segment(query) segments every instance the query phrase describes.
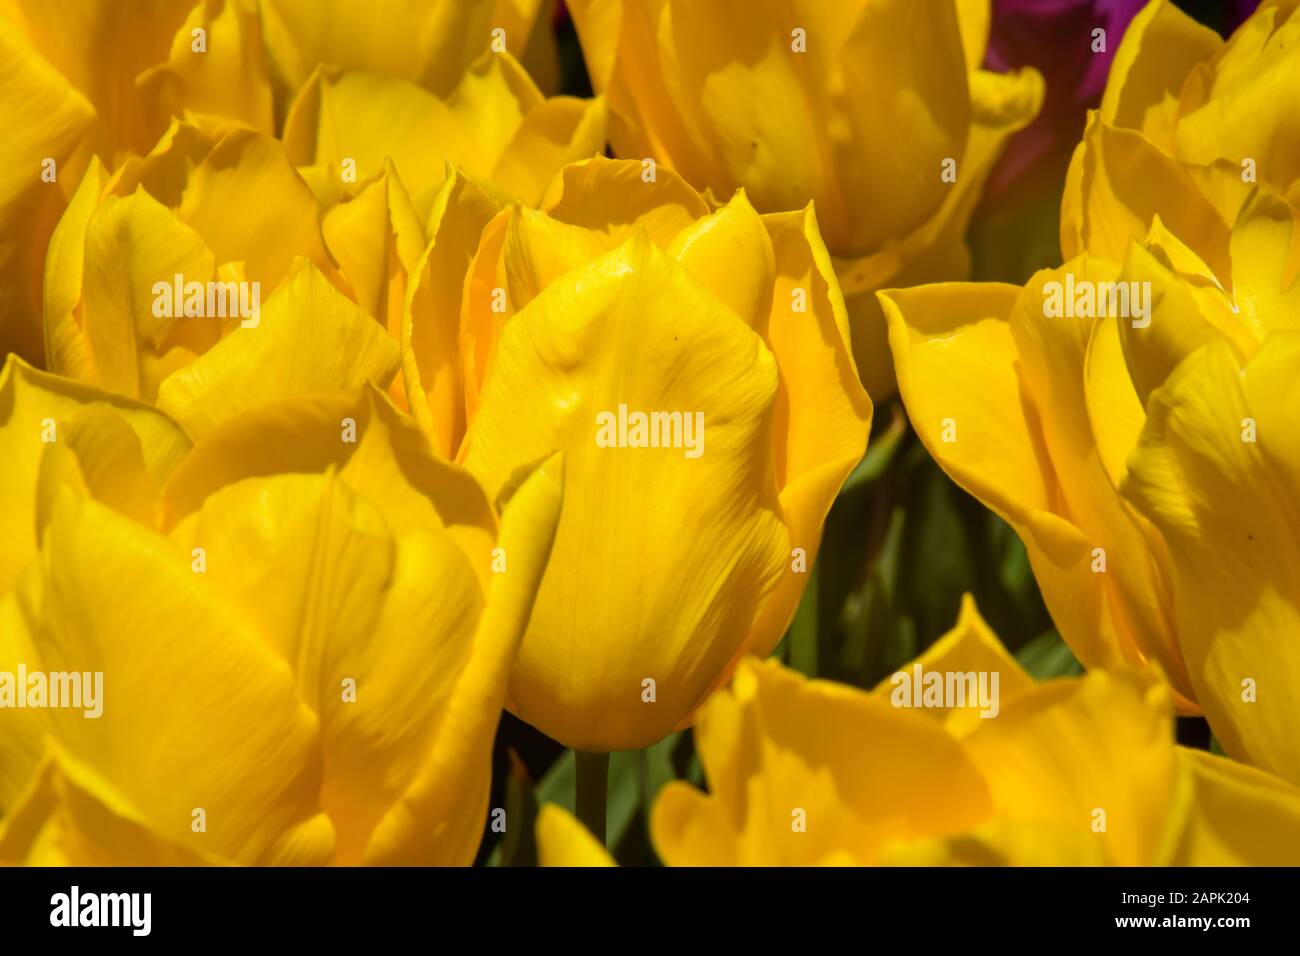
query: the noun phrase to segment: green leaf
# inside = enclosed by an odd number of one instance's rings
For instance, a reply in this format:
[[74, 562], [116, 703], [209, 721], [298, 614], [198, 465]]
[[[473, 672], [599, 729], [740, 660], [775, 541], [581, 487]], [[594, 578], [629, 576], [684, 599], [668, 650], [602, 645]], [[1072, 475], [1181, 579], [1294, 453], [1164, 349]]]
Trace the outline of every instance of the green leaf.
[[1083, 673], [1082, 666], [1055, 630], [1050, 630], [1029, 642], [1016, 653], [1017, 660], [1032, 676], [1041, 681], [1059, 677], [1074, 676]]
[[536, 790], [536, 798], [539, 803], [556, 803], [571, 812], [575, 811], [576, 761], [574, 750], [569, 749], [556, 760], [537, 785]]
[[844, 638], [836, 658], [838, 670], [837, 678], [864, 688], [874, 687], [881, 679], [917, 655], [916, 622], [900, 602], [899, 588], [902, 581], [901, 548], [908, 520], [903, 508], [895, 507], [892, 511], [881, 545], [868, 570], [867, 579], [862, 588], [847, 600], [844, 615]]
[[969, 499], [936, 465], [921, 445], [908, 455], [909, 467], [902, 483], [902, 504], [907, 514], [907, 531], [900, 543], [899, 568], [896, 606], [912, 619], [920, 646], [925, 647], [950, 629], [957, 618], [962, 594], [974, 590], [977, 566], [970, 529], [964, 517], [962, 506]]
[[806, 586], [789, 631], [787, 653], [789, 666], [809, 677], [817, 677], [819, 660], [818, 647], [818, 611], [819, 591], [817, 562], [809, 572]]
[[611, 848], [617, 847], [642, 806], [642, 793], [638, 773], [636, 751], [620, 751], [611, 754], [607, 817], [608, 840]]
[[[642, 806], [645, 790], [642, 785], [638, 751], [619, 751], [611, 754], [607, 798], [607, 816], [606, 821], [608, 845], [611, 849], [617, 847]], [[574, 752], [571, 748], [559, 757], [536, 787], [537, 803], [556, 803], [571, 812], [575, 811], [576, 760]], [[654, 747], [663, 747], [669, 740], [675, 743], [677, 735], [672, 735]], [[667, 766], [668, 779], [673, 778], [670, 761]], [[657, 754], [655, 759], [658, 769], [663, 769]], [[671, 747], [662, 753], [671, 754]]]
[[676, 773], [672, 762], [673, 754], [682, 737], [681, 732], [671, 734], [658, 743], [635, 752], [639, 783], [642, 791], [642, 803], [647, 809], [652, 808], [659, 791], [665, 785], [676, 778]]
[[845, 481], [841, 489], [841, 494], [845, 494], [872, 483], [882, 476], [893, 461], [907, 431], [907, 421], [899, 403], [893, 403], [891, 407], [891, 419], [885, 430], [878, 435], [871, 437], [868, 449], [864, 457]]
[[688, 781], [699, 789], [703, 789], [705, 785], [705, 776], [698, 752], [693, 750], [691, 754], [686, 777]]

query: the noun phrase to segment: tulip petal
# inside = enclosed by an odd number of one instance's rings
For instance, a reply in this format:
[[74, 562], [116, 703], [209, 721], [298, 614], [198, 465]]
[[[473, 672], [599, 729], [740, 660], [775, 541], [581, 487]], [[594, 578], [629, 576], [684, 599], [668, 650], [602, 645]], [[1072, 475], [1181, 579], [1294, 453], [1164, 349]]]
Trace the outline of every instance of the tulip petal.
[[1200, 63], [1211, 58], [1224, 44], [1213, 30], [1198, 23], [1168, 0], [1156, 0], [1139, 11], [1129, 24], [1114, 57], [1100, 109], [1100, 116], [1107, 124], [1141, 132], [1152, 142], [1165, 147], [1172, 146], [1178, 99], [1187, 76]]
[[355, 175], [360, 182], [379, 175], [390, 161], [409, 191], [417, 210], [424, 214], [442, 184], [448, 159], [484, 177], [492, 166], [480, 156], [473, 138], [474, 132], [444, 102], [418, 86], [382, 74], [357, 71], [322, 70], [301, 89], [291, 109], [284, 132], [285, 148], [295, 164], [323, 166], [334, 178], [341, 175], [346, 160], [355, 164]]
[[466, 278], [486, 227], [501, 205], [480, 186], [455, 167], [447, 171], [443, 188], [435, 198], [427, 229], [429, 242], [411, 273], [401, 331], [403, 377], [411, 413], [442, 456], [455, 458], [464, 435], [467, 400], [466, 371], [471, 371], [472, 348], [461, 354], [461, 315]]
[[1300, 744], [1294, 732], [1295, 687], [1300, 686], [1300, 657], [1290, 636], [1300, 631], [1300, 546], [1295, 533], [1300, 524], [1300, 460], [1290, 436], [1300, 408], [1295, 369], [1300, 357], [1300, 334], [1274, 331], [1244, 364], [1223, 341], [1212, 341], [1183, 362], [1151, 398], [1146, 429], [1132, 460], [1124, 494], [1155, 522], [1169, 542], [1174, 561], [1178, 635], [1197, 696], [1226, 752], [1294, 783], [1300, 780]]
[[608, 237], [579, 225], [570, 224], [521, 205], [510, 208], [498, 272], [504, 273], [507, 306], [503, 316], [519, 312], [556, 280], [609, 251]]
[[[569, 7], [583, 48], [594, 89], [607, 97], [610, 111], [609, 136], [615, 154], [635, 161], [650, 161], [675, 170], [695, 184], [729, 192], [717, 154], [706, 140], [706, 131], [680, 108], [683, 100], [673, 96], [669, 85], [678, 66], [670, 58], [667, 35], [675, 9], [665, 2], [628, 4], [620, 0], [575, 0]], [[695, 4], [686, 10], [687, 16], [709, 16]], [[698, 87], [690, 92], [690, 103], [698, 99]]]
[[334, 466], [349, 486], [375, 504], [398, 534], [421, 529], [443, 529], [456, 539], [481, 575], [483, 587], [487, 587], [489, 555], [497, 524], [483, 489], [464, 470], [437, 457], [418, 428], [371, 385], [364, 385], [354, 391], [286, 400], [265, 405], [227, 420], [209, 431], [175, 470], [167, 483], [165, 527], [169, 528], [200, 507], [206, 498], [221, 488], [247, 478], [286, 473], [318, 473]]
[[[333, 848], [332, 828], [316, 807], [321, 767], [315, 755], [317, 729], [314, 717], [296, 700], [289, 671], [234, 610], [214, 596], [207, 579], [191, 572], [188, 558], [156, 535], [90, 500], [65, 496], [48, 528], [40, 563], [40, 581], [26, 581], [19, 595], [36, 660], [27, 662], [32, 670], [102, 672], [102, 717], [87, 720], [79, 710], [46, 709], [47, 731], [67, 755], [60, 765], [77, 767], [78, 782], [112, 809], [127, 808], [164, 840], [226, 860], [258, 864], [326, 862]], [[195, 808], [206, 811], [206, 831], [192, 828]], [[133, 582], [129, 595], [122, 593], [121, 581]]]
[[556, 804], [547, 803], [541, 809], [536, 820], [536, 835], [540, 865], [544, 867], [609, 867], [617, 865], [602, 844], [568, 811]]
[[66, 485], [149, 527], [156, 526], [160, 512], [161, 491], [149, 475], [139, 437], [122, 416], [104, 406], [88, 406], [65, 424], [59, 441], [51, 444], [42, 459], [37, 491], [36, 529], [39, 541], [52, 514], [62, 488]]
[[607, 234], [611, 248], [622, 243], [641, 228], [662, 249], [668, 249], [675, 237], [711, 211], [699, 194], [671, 169], [655, 168], [652, 179], [646, 180], [651, 171], [639, 161], [596, 159], [566, 165], [552, 182], [541, 204], [541, 209], [554, 219]]
[[[132, 397], [154, 402], [160, 382], [214, 345], [221, 335], [220, 318], [185, 315], [184, 299], [174, 296], [175, 276], [181, 276], [181, 284], [214, 280], [214, 256], [200, 236], [139, 186], [130, 197], [108, 196], [90, 215], [85, 234], [85, 260], [80, 321], [99, 384]], [[160, 302], [171, 307], [159, 310]]]
[[1027, 69], [1003, 75], [980, 70], [969, 77], [973, 121], [965, 153], [959, 163], [956, 183], [950, 184], [944, 201], [923, 226], [897, 242], [859, 259], [835, 259], [836, 272], [846, 301], [851, 327], [854, 357], [864, 386], [876, 402], [896, 393], [897, 383], [889, 352], [887, 323], [876, 297], [877, 290], [966, 277], [971, 270], [971, 255], [965, 240], [968, 224], [983, 193], [984, 185], [1009, 137], [1030, 122], [1040, 109], [1044, 95], [1044, 80], [1035, 70]]
[[174, 119], [168, 129], [147, 154], [130, 156], [114, 171], [102, 192], [125, 197], [133, 194], [140, 185], [164, 206], [174, 209], [180, 205], [193, 170], [201, 164], [215, 146], [217, 139], [192, 123]]
[[[42, 762], [46, 751], [45, 734], [45, 712], [39, 709], [6, 707], [3, 719], [4, 734], [0, 734], [0, 860], [10, 860], [13, 851], [3, 849], [10, 839], [3, 835], [8, 827], [11, 836], [15, 825], [12, 821], [23, 805], [32, 801], [33, 791], [42, 772]], [[0, 596], [0, 670], [16, 675], [20, 663], [27, 664], [36, 660], [16, 593], [6, 583], [5, 591]]]
[[[694, 148], [708, 158], [705, 167], [685, 163], [672, 151], [660, 157], [699, 188], [710, 187], [721, 197], [739, 187], [745, 189], [757, 208], [774, 211], [804, 207], [811, 197], [822, 211], [833, 246], [848, 243], [845, 202], [836, 178], [837, 143], [830, 131], [847, 122], [842, 110], [835, 112], [823, 91], [823, 68], [815, 61], [822, 56], [835, 63], [836, 50], [857, 37], [864, 46], [855, 56], [866, 57], [871, 32], [848, 29], [828, 41], [796, 6], [771, 5], [759, 17], [741, 0], [720, 0], [705, 4], [673, 2], [663, 6], [656, 27], [662, 83], [656, 94], [675, 108]], [[814, 32], [805, 39], [813, 51], [805, 55], [792, 51], [795, 28]], [[888, 100], [903, 80], [895, 79], [873, 101]], [[846, 73], [857, 60], [847, 50], [840, 59]], [[880, 216], [888, 218], [889, 200], [885, 198]], [[848, 95], [857, 99], [856, 86]]]
[[510, 53], [485, 53], [468, 69], [447, 101], [450, 112], [464, 129], [473, 131], [471, 154], [463, 159], [467, 168], [489, 173], [513, 138], [527, 115], [543, 104], [544, 98], [531, 79]]
[[730, 688], [716, 694], [702, 710], [695, 734], [711, 792], [706, 797], [680, 781], [664, 788], [653, 810], [651, 827], [655, 848], [668, 865], [803, 865], [852, 859], [869, 865], [887, 842], [962, 831], [983, 819], [992, 810], [984, 781], [942, 725], [855, 689], [823, 681], [810, 681], [772, 661], [750, 659], [743, 661]]
[[1059, 825], [1093, 837], [1105, 845], [1108, 857], [1119, 865], [1151, 865], [1163, 862], [1180, 820], [1168, 812], [1178, 784], [1178, 766], [1170, 741], [1173, 711], [1167, 691], [1139, 675], [1093, 671], [1074, 681], [1050, 681], [1005, 702], [998, 719], [983, 721], [964, 741], [965, 750], [988, 783], [998, 814], [1017, 824]]
[[555, 97], [536, 106], [524, 117], [497, 158], [491, 172], [491, 179], [504, 191], [532, 206], [539, 202], [555, 172], [568, 162], [581, 160], [603, 152], [606, 139], [607, 110], [604, 98], [585, 100], [572, 97]]
[[305, 256], [328, 275], [334, 270], [322, 238], [317, 203], [311, 191], [293, 169], [283, 146], [272, 138], [241, 129], [224, 137], [190, 176], [177, 213], [181, 220], [198, 232], [211, 249], [218, 263], [245, 262], [249, 280], [261, 282], [267, 298], [292, 271], [293, 259]]
[[[919, 666], [922, 672], [961, 673], [965, 672], [999, 674], [994, 705], [998, 707], [1035, 687], [1033, 679], [1009, 653], [978, 612], [973, 597], [965, 593], [955, 626], [928, 648], [901, 673], [911, 674], [913, 668]], [[957, 737], [965, 736], [978, 728], [983, 720], [995, 718], [999, 711], [992, 709], [990, 718], [981, 718], [981, 702], [976, 698], [969, 698], [962, 706], [928, 707], [921, 712], [945, 722], [947, 731]], [[874, 694], [887, 699], [898, 685], [891, 674], [873, 689]]]
[[[194, 5], [189, 16], [174, 37], [167, 62], [144, 71], [136, 80], [140, 98], [164, 118], [181, 115], [186, 111], [222, 118], [270, 135], [275, 131], [271, 90], [266, 68], [259, 9], [247, 0], [205, 0]], [[203, 31], [203, 51], [195, 51], [196, 31]]]
[[0, 862], [35, 866], [195, 866], [224, 864], [223, 859], [204, 853], [200, 847], [178, 845], [150, 831], [147, 821], [136, 818], [132, 807], [108, 795], [104, 783], [96, 781], [74, 759], [51, 744], [51, 756], [43, 763], [31, 788], [9, 818], [0, 817]]
[[386, 73], [424, 86], [438, 96], [450, 93], [471, 61], [490, 46], [494, 11], [491, 3], [466, 3], [456, 0], [394, 0], [373, 6], [359, 5], [351, 0], [268, 0], [263, 5], [267, 47], [282, 87], [291, 93], [301, 88], [317, 65], [327, 63], [342, 67]]
[[[1144, 407], [1131, 375], [1131, 364], [1126, 364], [1125, 347], [1144, 330], [1133, 330], [1131, 320], [1105, 316], [1094, 323], [1084, 359], [1083, 389], [1087, 415], [1097, 458], [1112, 488], [1117, 489], [1121, 483], [1127, 466], [1127, 457], [1136, 444], [1145, 421]], [[1153, 326], [1157, 302], [1153, 291], [1150, 303]], [[1124, 281], [1125, 273], [1121, 272], [1119, 281]]]
[[1259, 340], [1274, 329], [1300, 330], [1300, 251], [1300, 212], [1262, 185], [1247, 200], [1233, 229], [1231, 241], [1233, 301], [1240, 320]]
[[[64, 190], [78, 175], [75, 164], [68, 161], [95, 120], [92, 105], [33, 51], [12, 22], [0, 15], [0, 98], [5, 134], [0, 144], [0, 164], [7, 173], [0, 182], [0, 233], [7, 238], [0, 248], [0, 353], [15, 352], [36, 363], [43, 358], [41, 327], [41, 274], [47, 244], [66, 201]], [[47, 161], [55, 164], [47, 170], [60, 177], [65, 185], [44, 181]]]
[[[917, 434], [938, 463], [955, 480], [1014, 526], [1025, 544], [1041, 590], [1060, 632], [1085, 664], [1104, 664], [1140, 654], [1117, 598], [1108, 594], [1112, 579], [1092, 572], [1096, 546], [1132, 555], [1122, 587], [1134, 590], [1148, 614], [1155, 590], [1148, 587], [1151, 571], [1141, 532], [1122, 509], [1095, 447], [1081, 380], [1090, 320], [1039, 319], [1047, 274], [1040, 274], [1025, 290], [990, 284], [949, 284], [882, 294], [903, 399]], [[1064, 474], [1065, 466], [1082, 470]]]
[[1228, 43], [1211, 81], [1207, 75], [1197, 92], [1205, 96], [1201, 103], [1191, 90], [1184, 91], [1175, 134], [1177, 154], [1187, 162], [1209, 164], [1224, 155], [1224, 144], [1231, 144], [1232, 158], [1253, 158], [1260, 178], [1282, 192], [1300, 177], [1300, 105], [1296, 94], [1296, 77], [1300, 70], [1300, 18], [1293, 16], [1257, 46], [1270, 23], [1283, 14], [1280, 9], [1262, 11]]
[[[819, 549], [823, 522], [845, 478], [864, 454], [872, 416], [872, 403], [861, 387], [852, 359], [847, 318], [811, 205], [806, 210], [761, 217], [772, 244], [775, 281], [771, 286], [771, 314], [767, 321], [767, 340], [779, 367], [779, 386], [775, 408], [775, 469], [782, 509], [792, 548], [776, 590], [766, 602], [742, 652], [765, 657], [776, 647], [793, 617]], [[794, 548], [803, 554], [798, 568]]]
[[[666, 735], [683, 715], [690, 713], [741, 644], [789, 552], [767, 443], [778, 380], [775, 360], [755, 333], [640, 233], [618, 249], [559, 279], [505, 324], [478, 411], [466, 439], [465, 464], [491, 492], [510, 484], [519, 469], [559, 448], [565, 451], [569, 489], [550, 567], [511, 686], [511, 698], [522, 716], [562, 742], [591, 749], [648, 745]], [[619, 409], [671, 415], [667, 440], [656, 422], [653, 448], [647, 426], [644, 446], [613, 447]], [[645, 679], [657, 681], [656, 704], [642, 702]], [[687, 527], [692, 539], [711, 542], [707, 548], [680, 546]], [[584, 636], [607, 635], [596, 648]]]
[[494, 577], [474, 635], [467, 664], [459, 671], [427, 758], [404, 796], [384, 817], [366, 849], [367, 862], [401, 865], [424, 859], [456, 865], [469, 865], [480, 842], [489, 797], [492, 745], [512, 666], [526, 629], [556, 535], [564, 492], [564, 463], [561, 455], [553, 455], [532, 470], [506, 503], [498, 546], [507, 563]]
[[98, 381], [98, 375], [90, 349], [76, 314], [83, 292], [85, 237], [89, 221], [100, 200], [107, 174], [98, 157], [92, 157], [88, 168], [51, 237], [46, 255], [44, 294], [45, 360], [50, 371], [85, 381]]
[[1203, 195], [1185, 166], [1160, 151], [1139, 132], [1107, 125], [1094, 117], [1085, 132], [1081, 163], [1080, 235], [1083, 248], [1090, 254], [1123, 262], [1131, 238], [1145, 236], [1157, 215], [1174, 234], [1193, 249], [1223, 282], [1231, 275], [1228, 227], [1213, 204]]
[[960, 28], [964, 53], [968, 70], [975, 71], [983, 65], [988, 44], [992, 17], [992, 0], [956, 0], [955, 4]]
[[320, 475], [282, 475], [239, 482], [209, 496], [200, 511], [180, 523], [171, 534], [185, 551], [197, 546], [205, 549], [208, 578], [258, 621], [260, 633], [294, 671], [300, 697], [319, 717], [324, 765], [321, 800], [337, 831], [337, 861], [348, 864], [360, 863], [373, 828], [416, 773], [466, 657], [483, 599], [474, 570], [451, 537], [427, 526], [397, 542], [380, 510], [330, 473]]
[[[152, 407], [78, 382], [36, 371], [12, 355], [0, 373], [0, 458], [6, 465], [0, 472], [0, 498], [6, 503], [0, 514], [0, 594], [8, 590], [18, 572], [31, 559], [38, 545], [37, 490], [43, 458], [53, 442], [71, 442], [82, 420], [92, 415], [94, 423], [102, 423], [103, 412], [118, 417], [137, 438], [140, 457], [151, 484], [160, 488], [191, 445], [176, 423]], [[92, 471], [104, 460], [90, 449], [85, 466]], [[99, 451], [111, 458], [119, 450], [100, 444]], [[92, 428], [83, 433], [82, 438], [92, 443], [96, 441]], [[86, 450], [83, 441], [71, 444], [75, 454]]]
[[145, 152], [162, 132], [166, 121], [139, 108], [136, 81], [140, 73], [166, 59], [175, 33], [181, 27], [194, 4], [193, 0], [86, 0], [69, 7], [45, 3], [40, 0], [12, 0], [8, 11], [20, 25], [31, 46], [88, 101], [94, 112], [93, 149], [109, 166], [116, 166], [129, 151]]
[[[486, 380], [493, 365], [493, 359], [502, 328], [513, 313], [509, 296], [501, 303], [501, 297], [508, 284], [503, 253], [508, 231], [515, 217], [511, 210], [501, 209], [482, 229], [477, 250], [473, 254], [464, 278], [459, 331], [456, 344], [460, 353], [464, 390], [465, 418], [471, 422], [477, 413]], [[458, 455], [463, 454], [463, 438], [455, 447]], [[446, 401], [453, 404], [457, 399], [451, 394]], [[449, 341], [442, 347], [451, 348]]]
[[[1101, 584], [1077, 582], [1076, 587], [1105, 590], [1120, 652], [1125, 660], [1135, 663], [1154, 656], [1183, 698], [1194, 699], [1178, 648], [1169, 583], [1157, 558], [1161, 551], [1158, 532], [1123, 502], [1106, 466], [1107, 457], [1115, 468], [1115, 450], [1097, 442], [1097, 434], [1115, 435], [1106, 419], [1093, 424], [1090, 407], [1102, 414], [1119, 413], [1119, 433], [1136, 437], [1135, 418], [1142, 413], [1119, 353], [1116, 330], [1107, 317], [1137, 315], [1133, 300], [1125, 310], [1122, 298], [1104, 293], [1105, 283], [1115, 283], [1120, 269], [1110, 261], [1085, 256], [1053, 271], [1040, 272], [1027, 283], [1011, 314], [1010, 323], [1019, 363], [1020, 378], [1040, 412], [1044, 445], [1056, 474], [1061, 496], [1057, 513], [1065, 515], [1087, 536], [1095, 564], [1100, 547], [1103, 564], [1082, 572]], [[1094, 293], [1093, 313], [1106, 318], [1090, 318], [1087, 313], [1070, 317], [1081, 287]], [[1053, 283], [1066, 313], [1049, 315], [1049, 283]], [[1068, 624], [1061, 624], [1062, 634], [1072, 647], [1078, 636]], [[1111, 358], [1088, 361], [1094, 343]], [[1065, 303], [1073, 279], [1075, 303]], [[1089, 389], [1100, 394], [1090, 399]]]
[[1300, 845], [1300, 790], [1256, 769], [1205, 752], [1179, 747], [1178, 756], [1195, 780], [1195, 795], [1183, 839], [1172, 865], [1226, 866], [1239, 865], [1264, 866], [1291, 866]]
[[[884, 0], [865, 5], [840, 55], [853, 138], [838, 145], [836, 162], [841, 192], [871, 211], [855, 217], [848, 241], [839, 241], [833, 228], [828, 233], [830, 244], [841, 255], [862, 255], [920, 227], [941, 205], [950, 187], [940, 176], [942, 161], [964, 156], [973, 116], [969, 81], [955, 6], [948, 2], [921, 7], [907, 0]], [[863, 149], [861, 144], [874, 142], [881, 130], [890, 130], [890, 149]], [[772, 207], [759, 203], [764, 208], [789, 208], [799, 205], [798, 200]], [[769, 102], [755, 101], [754, 108], [767, 113]], [[822, 197], [805, 188], [802, 195], [813, 195], [823, 210]]]
[[171, 374], [159, 388], [158, 405], [176, 418], [192, 436], [200, 436], [225, 418], [275, 399], [350, 388], [367, 381], [386, 387], [400, 364], [400, 349], [383, 328], [338, 291], [312, 264], [302, 259], [282, 287], [262, 307], [257, 324], [239, 328], [186, 367]]
[[[988, 283], [951, 283], [881, 293], [879, 297], [890, 326], [890, 341], [902, 396], [914, 429], [937, 462], [962, 485], [1004, 517], [1051, 509], [1058, 492], [1045, 447], [1038, 415], [1019, 378], [1017, 356], [1008, 320], [1020, 292], [1018, 287]], [[941, 441], [946, 422], [951, 421], [950, 441]]]
[[881, 856], [881, 864], [887, 866], [941, 866], [1096, 867], [1110, 865], [1112, 861], [1105, 846], [1090, 829], [1054, 822], [1010, 820], [1004, 817], [997, 817], [958, 836], [897, 843], [890, 846]]
[[[713, 293], [717, 299], [732, 308], [736, 315], [762, 335], [767, 335], [769, 316], [773, 309], [772, 297], [775, 267], [772, 239], [765, 224], [749, 202], [743, 191], [739, 190], [727, 205], [698, 221], [677, 235], [667, 251]], [[788, 296], [781, 307], [795, 305]]]
[[[1163, 383], [1182, 360], [1215, 335], [1215, 328], [1202, 312], [1189, 284], [1154, 253], [1133, 242], [1120, 276], [1122, 282], [1147, 282], [1151, 284], [1150, 323], [1146, 328], [1135, 328], [1131, 322], [1119, 322], [1117, 327], [1128, 377], [1143, 408], [1148, 405], [1151, 393]], [[1126, 468], [1125, 460], [1134, 446], [1146, 417], [1142, 414], [1136, 433], [1126, 427], [1122, 440], [1114, 443], [1121, 458], [1112, 466], [1112, 477], [1117, 486]], [[1105, 418], [1097, 415], [1099, 441], [1107, 429]], [[1091, 393], [1100, 395], [1102, 389], [1098, 388]]]
[[[388, 330], [391, 337], [400, 342], [408, 290], [425, 245], [425, 237], [421, 221], [391, 163], [386, 161], [384, 173], [352, 199], [333, 207], [323, 220], [323, 231], [327, 245], [363, 311], [381, 322]], [[401, 380], [395, 377], [389, 395], [404, 408], [408, 399]]]

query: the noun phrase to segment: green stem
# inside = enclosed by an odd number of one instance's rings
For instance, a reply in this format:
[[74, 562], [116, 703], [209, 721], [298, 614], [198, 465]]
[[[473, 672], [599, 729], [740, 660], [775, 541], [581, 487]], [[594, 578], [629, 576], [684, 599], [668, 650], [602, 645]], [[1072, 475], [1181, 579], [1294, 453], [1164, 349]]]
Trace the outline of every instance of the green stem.
[[575, 804], [577, 817], [604, 846], [606, 840], [607, 794], [610, 754], [587, 752], [579, 750], [575, 752], [576, 762]]

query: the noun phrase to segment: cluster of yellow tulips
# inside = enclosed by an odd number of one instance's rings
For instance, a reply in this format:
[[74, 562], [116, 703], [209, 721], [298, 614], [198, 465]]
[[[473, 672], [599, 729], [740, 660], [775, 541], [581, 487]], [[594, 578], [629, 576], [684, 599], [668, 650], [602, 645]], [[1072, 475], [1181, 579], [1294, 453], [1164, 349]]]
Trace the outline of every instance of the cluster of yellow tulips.
[[[470, 864], [478, 855], [489, 810], [494, 736], [503, 707], [562, 745], [590, 754], [644, 748], [692, 726], [708, 792], [680, 780], [661, 789], [648, 816], [655, 851], [666, 864], [1300, 864], [1300, 1], [1268, 0], [1226, 41], [1164, 0], [1152, 0], [1130, 25], [1070, 166], [1061, 212], [1062, 265], [1017, 286], [971, 282], [966, 228], [1004, 143], [1038, 114], [1045, 92], [1038, 72], [984, 70], [991, 0], [569, 0], [593, 96], [559, 95], [552, 3], [539, 0], [0, 0], [0, 590], [0, 864]], [[1088, 673], [1037, 683], [966, 599], [955, 627], [907, 666], [917, 691], [810, 680], [770, 658], [796, 615], [836, 494], [867, 451], [874, 402], [900, 401], [934, 461], [1020, 535], [1053, 622]], [[542, 863], [612, 864], [600, 834], [552, 804], [535, 823]], [[924, 673], [994, 675], [995, 706], [921, 693]], [[1175, 745], [1175, 714], [1205, 716], [1222, 754]], [[100, 674], [99, 716], [62, 697]]]

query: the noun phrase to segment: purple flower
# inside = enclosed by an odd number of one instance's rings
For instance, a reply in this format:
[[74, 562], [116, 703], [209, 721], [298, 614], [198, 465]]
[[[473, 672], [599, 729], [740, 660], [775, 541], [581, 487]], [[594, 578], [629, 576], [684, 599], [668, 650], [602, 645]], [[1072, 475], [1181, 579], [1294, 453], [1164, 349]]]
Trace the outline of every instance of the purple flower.
[[[1045, 75], [1046, 93], [1043, 109], [1035, 121], [1011, 140], [1001, 162], [992, 175], [985, 194], [994, 198], [1014, 185], [1018, 190], [1063, 175], [1072, 153], [1083, 132], [1087, 110], [1099, 104], [1114, 55], [1132, 18], [1146, 5], [1146, 0], [994, 0], [991, 34], [986, 64], [989, 69], [1002, 71], [1031, 65]], [[1220, 27], [1228, 34], [1253, 12], [1260, 0], [1225, 0]], [[1106, 31], [1105, 52], [1093, 52], [1093, 31], [1099, 27]]]
[[1260, 0], [1226, 0], [1223, 30], [1224, 34], [1230, 34], [1256, 10]]
[[[1099, 104], [1114, 53], [1130, 21], [1145, 4], [1145, 0], [994, 0], [992, 27], [986, 65], [997, 72], [1031, 65], [1045, 76], [1046, 94], [1043, 108], [1036, 120], [1011, 140], [987, 187], [986, 196], [995, 197], [1014, 185], [1023, 189], [1025, 177], [1036, 180], [1060, 175], [1083, 131], [1087, 110]], [[1105, 52], [1093, 52], [1093, 31], [1098, 28], [1106, 30]]]
[[[1088, 109], [1098, 107], [1115, 54], [1134, 16], [1145, 6], [1145, 0], [993, 0], [991, 34], [985, 66], [1000, 71], [1032, 65], [1044, 76], [1047, 88], [1040, 116], [1011, 139], [988, 180], [972, 224], [971, 246], [977, 278], [1022, 283], [1036, 270], [1060, 262], [1059, 215], [1062, 187], [1071, 157], [1083, 134]], [[1228, 0], [1216, 10], [1220, 19], [1209, 24], [1227, 35], [1255, 10], [1259, 0]], [[1105, 29], [1105, 51], [1093, 52], [1093, 30]]]

